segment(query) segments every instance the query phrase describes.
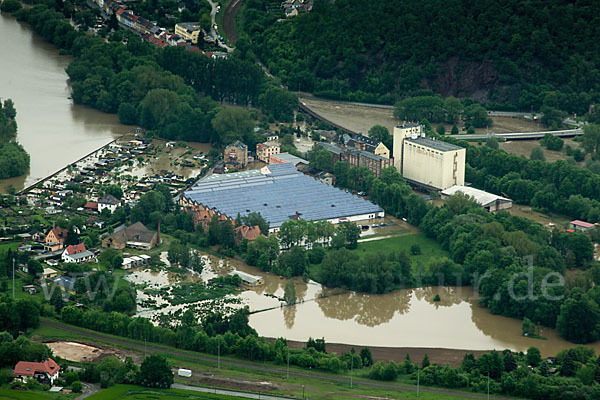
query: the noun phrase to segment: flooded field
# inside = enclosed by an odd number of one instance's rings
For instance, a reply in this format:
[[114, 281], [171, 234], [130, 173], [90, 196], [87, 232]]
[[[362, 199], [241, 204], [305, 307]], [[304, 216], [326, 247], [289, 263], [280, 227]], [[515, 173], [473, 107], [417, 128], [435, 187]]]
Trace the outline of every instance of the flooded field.
[[[298, 303], [293, 306], [285, 306], [282, 301], [285, 286], [290, 280], [265, 272], [234, 259], [223, 259], [200, 252], [205, 263], [201, 276], [187, 272], [177, 273], [146, 269], [134, 271], [126, 278], [137, 285], [138, 303], [138, 315], [150, 318], [156, 323], [162, 314], [178, 313], [190, 308], [198, 311], [231, 310], [247, 305], [251, 309], [250, 324], [262, 337], [285, 337], [290, 340], [305, 341], [310, 337], [324, 337], [327, 342], [369, 346], [466, 349], [470, 350], [511, 349], [515, 351], [524, 351], [531, 346], [537, 346], [545, 356], [554, 355], [564, 348], [575, 346], [560, 337], [554, 329], [544, 328], [539, 333], [549, 340], [538, 340], [521, 336], [522, 321], [491, 314], [489, 310], [478, 305], [478, 296], [471, 287], [430, 287], [400, 290], [380, 295], [358, 293], [337, 289], [326, 288], [313, 281], [304, 282], [301, 278], [294, 278]], [[216, 276], [224, 275], [235, 269], [263, 277], [264, 285], [252, 288], [245, 287], [238, 294], [225, 296], [221, 301], [201, 301], [172, 305], [167, 294], [172, 287], [185, 282], [206, 282]], [[600, 341], [590, 346], [600, 353]], [[436, 295], [440, 296], [440, 302], [433, 301]], [[149, 288], [151, 294], [144, 293]]]

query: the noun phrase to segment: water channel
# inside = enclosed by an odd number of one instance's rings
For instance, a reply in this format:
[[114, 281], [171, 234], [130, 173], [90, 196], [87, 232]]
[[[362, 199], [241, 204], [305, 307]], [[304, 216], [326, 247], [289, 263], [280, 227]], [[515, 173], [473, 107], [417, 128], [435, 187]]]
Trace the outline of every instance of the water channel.
[[30, 154], [31, 164], [29, 173], [23, 176], [0, 181], [0, 192], [6, 192], [11, 184], [18, 190], [47, 176], [125, 133], [132, 129], [119, 123], [116, 115], [108, 114], [86, 107], [73, 104], [65, 70], [71, 60], [71, 56], [61, 56], [55, 47], [47, 43], [27, 26], [16, 21], [13, 17], [0, 14], [0, 98], [5, 99], [10, 98], [14, 101], [17, 112], [18, 140]]

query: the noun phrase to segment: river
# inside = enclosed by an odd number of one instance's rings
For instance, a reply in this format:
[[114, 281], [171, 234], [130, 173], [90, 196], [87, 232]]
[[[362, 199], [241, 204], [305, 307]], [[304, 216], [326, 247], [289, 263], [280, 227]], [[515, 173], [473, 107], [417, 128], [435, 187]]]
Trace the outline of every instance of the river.
[[[544, 356], [553, 356], [563, 349], [576, 345], [561, 338], [555, 329], [543, 328], [540, 333], [546, 340], [528, 338], [521, 335], [522, 320], [492, 314], [478, 303], [478, 296], [471, 287], [430, 287], [402, 290], [380, 295], [336, 291], [332, 289], [324, 289], [320, 284], [313, 282], [305, 283], [300, 279], [295, 279], [296, 293], [300, 303], [290, 307], [281, 307], [278, 300], [264, 294], [273, 294], [282, 298], [287, 280], [261, 271], [256, 268], [239, 263], [236, 267], [249, 273], [262, 276], [265, 281], [264, 285], [244, 291], [240, 295], [255, 313], [250, 315], [249, 323], [262, 337], [284, 337], [291, 340], [305, 341], [310, 337], [317, 338], [324, 337], [327, 342], [371, 346], [396, 347], [422, 347], [479, 350], [508, 349], [515, 351], [525, 351], [532, 346], [538, 347]], [[600, 342], [588, 345], [600, 353]], [[434, 301], [436, 295], [440, 295], [440, 302]]]
[[0, 192], [6, 192], [11, 184], [18, 190], [45, 177], [129, 131], [131, 127], [120, 124], [116, 115], [108, 114], [86, 107], [73, 104], [65, 70], [72, 58], [68, 56], [59, 55], [58, 49], [45, 41], [33, 32], [29, 26], [17, 22], [13, 17], [0, 14], [0, 98], [5, 99], [10, 98], [14, 101], [17, 112], [18, 140], [30, 154], [31, 164], [29, 173], [23, 176], [0, 181]]

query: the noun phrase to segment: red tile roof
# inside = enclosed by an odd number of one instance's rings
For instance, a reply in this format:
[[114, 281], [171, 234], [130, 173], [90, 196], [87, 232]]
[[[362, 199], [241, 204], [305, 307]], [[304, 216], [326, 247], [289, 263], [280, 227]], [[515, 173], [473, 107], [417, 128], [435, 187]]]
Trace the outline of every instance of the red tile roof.
[[594, 226], [594, 224], [583, 221], [578, 220], [574, 220], [570, 222], [570, 224], [586, 228], [590, 228]]
[[55, 237], [60, 241], [64, 241], [65, 240], [68, 233], [68, 231], [67, 230], [60, 227], [55, 227], [47, 234], [50, 234], [50, 232], [54, 232]]
[[249, 241], [253, 241], [261, 235], [261, 231], [259, 226], [257, 225], [251, 227], [244, 225], [242, 225], [235, 229], [236, 233], [237, 232], [245, 239]]
[[25, 376], [34, 376], [36, 372], [48, 373], [49, 375], [53, 375], [60, 370], [60, 366], [52, 359], [50, 358], [42, 362], [35, 362], [19, 361], [16, 365], [14, 371], [14, 375]]
[[68, 255], [72, 255], [78, 253], [88, 251], [83, 243], [82, 244], [74, 245], [69, 245], [66, 249], [66, 251]]
[[92, 202], [90, 201], [85, 204], [84, 208], [94, 209], [97, 210], [98, 208], [98, 203], [96, 202]]

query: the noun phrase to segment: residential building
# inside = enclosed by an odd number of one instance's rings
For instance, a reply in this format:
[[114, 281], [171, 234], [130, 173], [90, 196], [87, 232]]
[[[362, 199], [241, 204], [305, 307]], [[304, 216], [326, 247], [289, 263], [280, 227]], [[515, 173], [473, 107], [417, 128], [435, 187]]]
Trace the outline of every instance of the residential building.
[[98, 203], [98, 212], [102, 212], [104, 209], [108, 209], [111, 213], [115, 211], [117, 207], [121, 206], [121, 201], [112, 195], [110, 194], [106, 194]]
[[55, 269], [51, 268], [44, 268], [42, 274], [41, 279], [49, 279], [57, 277], [58, 273]]
[[257, 158], [265, 163], [269, 163], [270, 156], [276, 154], [280, 154], [280, 145], [275, 142], [265, 142], [263, 143], [257, 144], [256, 149]]
[[248, 241], [253, 241], [261, 235], [261, 231], [259, 225], [252, 226], [242, 225], [234, 229], [235, 240], [239, 245], [244, 239]]
[[513, 201], [507, 198], [490, 193], [474, 188], [466, 186], [456, 185], [442, 191], [441, 194], [444, 199], [457, 193], [460, 192], [471, 197], [476, 202], [488, 211], [493, 212], [511, 208]]
[[95, 255], [91, 251], [87, 250], [84, 244], [80, 244], [76, 245], [68, 245], [62, 254], [61, 258], [63, 262], [68, 263], [74, 263], [78, 264], [84, 262], [91, 261], [95, 259]]
[[355, 148], [375, 154], [388, 159], [390, 158], [390, 152], [388, 148], [379, 140], [371, 139], [370, 137], [358, 134], [345, 134], [341, 137], [346, 147], [351, 147]]
[[198, 22], [183, 22], [175, 25], [175, 34], [184, 40], [189, 41], [193, 44], [197, 44], [199, 36], [202, 34], [202, 29]]
[[16, 378], [24, 382], [25, 382], [31, 379], [36, 379], [43, 383], [49, 383], [51, 386], [59, 376], [60, 372], [60, 367], [51, 357], [41, 362], [35, 362], [19, 361], [14, 368], [14, 374]]
[[248, 162], [248, 149], [247, 145], [239, 141], [237, 141], [225, 147], [224, 154], [224, 162], [226, 166], [231, 168], [242, 169], [246, 167]]
[[102, 248], [111, 248], [119, 250], [123, 250], [127, 247], [148, 250], [160, 244], [160, 226], [158, 232], [152, 232], [140, 222], [138, 222], [128, 227], [124, 227], [102, 240]]
[[590, 229], [597, 225], [583, 221], [577, 220], [572, 220], [574, 221], [570, 221], [570, 227], [573, 231], [578, 232], [586, 232]]
[[325, 143], [317, 143], [318, 146], [328, 151], [332, 154], [332, 162], [334, 166], [336, 162], [347, 162], [352, 167], [358, 167], [363, 166], [370, 170], [377, 178], [381, 173], [382, 169], [393, 166], [394, 158], [386, 158], [367, 151], [348, 147], [341, 147], [333, 144]]
[[85, 204], [84, 208], [86, 212], [90, 213], [94, 213], [98, 211], [98, 203], [96, 202], [89, 201]]
[[288, 153], [281, 153], [275, 154], [270, 156], [269, 161], [269, 165], [274, 164], [289, 163], [293, 165], [298, 169], [310, 165], [309, 161], [305, 160], [301, 158]]
[[264, 281], [262, 277], [254, 275], [241, 271], [236, 270], [231, 272], [227, 275], [234, 276], [239, 276], [241, 279], [243, 284], [244, 284], [251, 287], [255, 287], [264, 284]]
[[61, 250], [64, 246], [67, 236], [68, 231], [60, 227], [54, 227], [46, 234], [44, 248], [45, 251], [54, 251]]
[[408, 182], [423, 189], [436, 191], [444, 190], [456, 185], [464, 187], [466, 149], [443, 141], [427, 138], [421, 125], [404, 125], [394, 128], [394, 144], [395, 166]]

